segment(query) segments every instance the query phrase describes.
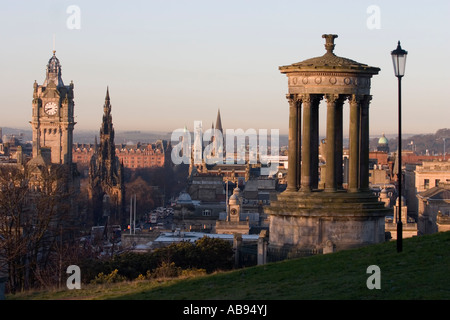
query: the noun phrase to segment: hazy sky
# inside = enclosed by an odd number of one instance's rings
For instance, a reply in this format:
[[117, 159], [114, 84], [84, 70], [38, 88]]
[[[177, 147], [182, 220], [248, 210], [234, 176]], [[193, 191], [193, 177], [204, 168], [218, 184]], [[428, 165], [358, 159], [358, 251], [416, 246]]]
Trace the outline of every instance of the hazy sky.
[[[73, 80], [75, 87], [75, 111], [77, 124], [75, 129], [100, 129], [106, 86], [110, 89], [114, 125], [117, 130], [151, 130], [168, 132], [186, 126], [192, 131], [195, 121], [201, 120], [206, 128], [210, 127], [220, 109], [224, 128], [278, 129], [285, 134], [288, 128], [287, 77], [279, 72], [278, 67], [325, 54], [323, 33], [337, 33], [335, 54], [381, 68], [381, 73], [372, 79], [371, 135], [397, 133], [397, 79], [394, 75], [390, 53], [401, 39], [403, 48], [409, 52], [403, 86], [403, 133], [430, 133], [450, 126], [450, 110], [448, 106], [450, 39], [450, 1], [380, 1], [285, 1], [233, 1], [180, 1], [121, 1], [41, 0], [36, 1], [2, 1], [0, 8], [1, 65], [0, 80], [0, 126], [30, 128], [32, 91], [35, 79], [40, 85], [45, 79], [45, 69], [53, 49], [53, 34], [56, 39], [56, 54], [62, 64], [62, 78], [67, 85]], [[80, 10], [79, 21], [66, 9], [73, 4]], [[321, 133], [324, 129], [325, 108], [321, 108]], [[73, 27], [78, 21], [80, 29], [69, 29], [67, 21]], [[368, 10], [373, 4], [380, 13]]]

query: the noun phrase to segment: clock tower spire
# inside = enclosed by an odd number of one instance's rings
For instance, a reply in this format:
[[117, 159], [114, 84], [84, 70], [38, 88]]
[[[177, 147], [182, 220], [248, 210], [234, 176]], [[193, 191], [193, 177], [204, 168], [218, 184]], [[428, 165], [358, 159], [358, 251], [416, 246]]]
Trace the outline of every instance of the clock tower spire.
[[35, 81], [33, 88], [32, 113], [32, 119], [30, 122], [33, 132], [33, 158], [37, 156], [42, 148], [50, 149], [51, 153], [51, 163], [58, 164], [72, 164], [73, 129], [75, 124], [74, 119], [74, 95], [73, 91], [74, 87], [73, 82], [66, 86], [62, 79], [61, 65], [59, 60], [56, 56], [56, 51], [53, 49], [53, 54], [47, 64], [45, 80], [41, 86]]

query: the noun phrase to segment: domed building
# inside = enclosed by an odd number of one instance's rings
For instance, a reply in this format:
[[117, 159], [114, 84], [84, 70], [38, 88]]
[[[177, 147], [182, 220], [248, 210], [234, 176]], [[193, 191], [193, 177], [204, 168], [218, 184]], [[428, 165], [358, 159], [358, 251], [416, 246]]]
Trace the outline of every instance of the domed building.
[[377, 151], [379, 151], [389, 153], [389, 142], [387, 138], [386, 138], [384, 133], [383, 132], [382, 137], [379, 138], [377, 147]]

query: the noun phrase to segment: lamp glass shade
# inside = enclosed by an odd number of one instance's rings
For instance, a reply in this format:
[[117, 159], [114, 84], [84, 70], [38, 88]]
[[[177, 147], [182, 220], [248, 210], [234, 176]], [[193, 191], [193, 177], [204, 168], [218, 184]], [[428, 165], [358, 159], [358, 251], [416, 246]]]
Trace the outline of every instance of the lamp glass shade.
[[403, 77], [405, 73], [406, 61], [407, 55], [407, 51], [403, 50], [400, 45], [400, 41], [399, 40], [397, 48], [393, 51], [391, 52], [393, 63], [395, 75], [397, 77]]

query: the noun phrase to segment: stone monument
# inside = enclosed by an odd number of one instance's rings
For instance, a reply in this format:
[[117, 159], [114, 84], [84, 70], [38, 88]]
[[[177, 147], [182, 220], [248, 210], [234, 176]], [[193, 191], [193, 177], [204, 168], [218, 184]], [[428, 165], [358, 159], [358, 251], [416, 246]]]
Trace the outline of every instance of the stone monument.
[[[285, 252], [290, 257], [295, 250], [313, 250], [321, 252], [327, 252], [363, 246], [385, 241], [384, 218], [391, 211], [369, 190], [369, 104], [372, 98], [370, 92], [372, 76], [378, 74], [379, 68], [369, 66], [334, 54], [334, 41], [337, 35], [328, 34], [323, 36], [326, 40], [326, 53], [322, 56], [278, 68], [288, 77], [289, 127], [289, 142], [287, 188], [265, 211], [270, 216], [269, 251]], [[349, 143], [349, 158], [348, 187], [344, 190], [343, 183], [343, 107], [347, 99], [350, 108]], [[319, 106], [323, 99], [326, 105], [326, 159], [325, 170], [321, 169], [319, 178]]]

